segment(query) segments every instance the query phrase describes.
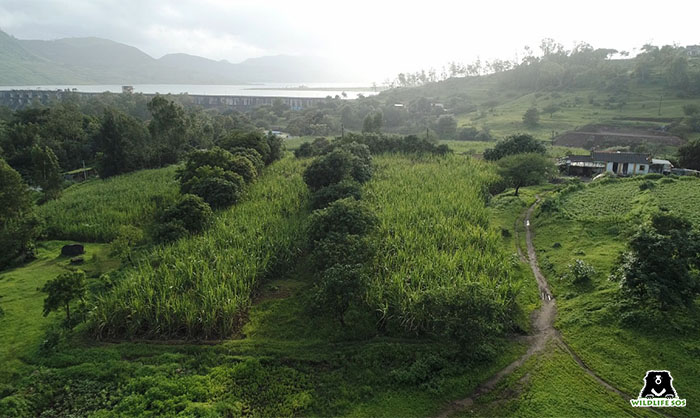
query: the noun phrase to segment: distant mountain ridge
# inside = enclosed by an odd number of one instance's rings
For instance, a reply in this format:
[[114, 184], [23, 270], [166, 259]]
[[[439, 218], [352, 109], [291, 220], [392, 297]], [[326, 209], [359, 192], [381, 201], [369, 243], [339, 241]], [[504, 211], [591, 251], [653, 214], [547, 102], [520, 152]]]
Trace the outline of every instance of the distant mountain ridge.
[[169, 54], [157, 59], [134, 47], [102, 38], [66, 38], [48, 41], [40, 40], [19, 40], [0, 30], [0, 85], [81, 84], [238, 84], [260, 82], [325, 82], [343, 80], [349, 77], [325, 59], [279, 55], [249, 59], [237, 64], [181, 53]]

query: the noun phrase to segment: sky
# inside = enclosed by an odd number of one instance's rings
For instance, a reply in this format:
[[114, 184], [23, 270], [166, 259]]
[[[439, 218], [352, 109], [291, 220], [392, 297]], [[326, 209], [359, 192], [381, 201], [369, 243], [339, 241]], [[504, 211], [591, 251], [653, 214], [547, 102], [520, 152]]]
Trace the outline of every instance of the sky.
[[0, 0], [0, 29], [20, 39], [49, 39], [94, 36], [132, 45], [155, 57], [178, 52], [237, 62], [254, 57], [280, 54], [325, 57], [354, 69], [363, 80], [380, 82], [401, 72], [440, 67], [452, 61], [468, 63], [479, 57], [482, 61], [497, 58], [512, 60], [522, 56], [523, 47], [530, 45], [536, 52], [542, 38], [553, 38], [569, 49], [577, 42], [587, 42], [596, 47], [614, 48], [634, 53], [644, 44], [700, 44], [700, 33], [697, 29], [697, 17], [700, 12], [700, 1], [686, 0], [647, 1], [586, 0], [581, 2], [544, 0], [516, 1], [492, 0], [479, 2], [434, 0], [417, 2], [411, 1], [354, 0], [350, 1], [262, 0], [5, 0]]

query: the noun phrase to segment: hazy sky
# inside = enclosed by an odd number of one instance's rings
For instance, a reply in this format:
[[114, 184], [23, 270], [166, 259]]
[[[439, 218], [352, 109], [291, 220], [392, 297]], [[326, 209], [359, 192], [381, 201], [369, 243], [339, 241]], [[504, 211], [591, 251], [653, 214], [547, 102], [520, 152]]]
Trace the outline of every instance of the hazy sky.
[[569, 48], [577, 41], [586, 41], [597, 47], [609, 47], [632, 52], [645, 43], [686, 45], [700, 43], [697, 18], [700, 11], [700, 0], [635, 1], [597, 0], [576, 1], [457, 1], [425, 0], [420, 2], [375, 0], [325, 1], [288, 0], [284, 1], [167, 0], [0, 0], [0, 28], [20, 39], [54, 39], [64, 37], [98, 36], [133, 45], [155, 57], [174, 52], [182, 52], [237, 62], [255, 56], [282, 54], [324, 56], [340, 61], [361, 62], [370, 80], [380, 81], [399, 72], [441, 66], [450, 61], [470, 61], [478, 56], [484, 59], [500, 58], [514, 59], [527, 44], [536, 50], [541, 38], [552, 37]]

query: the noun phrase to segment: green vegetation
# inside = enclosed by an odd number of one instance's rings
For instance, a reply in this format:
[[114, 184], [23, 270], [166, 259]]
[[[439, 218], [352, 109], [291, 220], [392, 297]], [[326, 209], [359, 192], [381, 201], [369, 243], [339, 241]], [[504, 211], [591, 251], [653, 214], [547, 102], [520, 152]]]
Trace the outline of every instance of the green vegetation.
[[0, 157], [0, 201], [3, 202], [0, 211], [0, 247], [3, 251], [0, 255], [0, 268], [4, 268], [12, 264], [20, 263], [33, 256], [33, 243], [38, 234], [39, 220], [35, 217], [30, 194], [20, 175]]
[[372, 306], [381, 313], [381, 320], [389, 326], [414, 332], [447, 336], [462, 341], [468, 339], [473, 347], [510, 328], [518, 316], [520, 308], [514, 302], [523, 283], [523, 273], [518, 264], [501, 246], [500, 232], [490, 227], [484, 199], [484, 187], [495, 179], [495, 175], [486, 164], [463, 157], [429, 157], [417, 158], [389, 156], [376, 158], [378, 175], [368, 184], [367, 199], [377, 212], [381, 224], [373, 240], [380, 244], [370, 279], [368, 295]]
[[[585, 186], [571, 186], [543, 203], [541, 212], [535, 220], [535, 241], [539, 261], [557, 298], [558, 310], [557, 326], [566, 341], [590, 368], [602, 378], [629, 394], [638, 394], [645, 372], [650, 369], [671, 370], [680, 397], [688, 399], [688, 407], [671, 411], [676, 416], [694, 416], [698, 411], [690, 402], [700, 400], [697, 357], [692, 354], [697, 347], [697, 299], [691, 309], [683, 310], [678, 305], [664, 315], [661, 324], [651, 315], [631, 315], [621, 302], [620, 284], [608, 279], [609, 275], [620, 268], [619, 257], [633, 238], [638, 227], [664, 209], [691, 221], [696, 229], [699, 225], [697, 196], [700, 180], [688, 177], [682, 178], [648, 176], [626, 179], [604, 179]], [[588, 280], [578, 282], [567, 279], [567, 265], [580, 259], [595, 270]], [[675, 248], [667, 243], [657, 248], [661, 251]], [[643, 310], [657, 303], [647, 298]], [[653, 267], [645, 266], [643, 274], [653, 273]], [[666, 259], [669, 268], [678, 262]], [[650, 263], [658, 262], [658, 258], [645, 258]], [[674, 281], [675, 276], [667, 276], [661, 276]]]
[[92, 242], [109, 242], [115, 238], [120, 227], [124, 225], [130, 225], [142, 228], [149, 224], [153, 219], [159, 206], [165, 206], [175, 201], [178, 193], [178, 184], [175, 178], [176, 166], [158, 169], [141, 171], [104, 180], [93, 180], [72, 185], [65, 190], [62, 197], [38, 207], [38, 215], [45, 220], [45, 233], [49, 239], [68, 239]]
[[293, 159], [287, 159], [269, 168], [258, 182], [254, 183], [240, 204], [219, 214], [212, 228], [200, 235], [184, 238], [169, 246], [155, 248], [150, 256], [152, 262], [141, 264], [121, 281], [114, 290], [100, 299], [94, 311], [90, 325], [93, 333], [102, 338], [133, 337], [207, 339], [228, 337], [239, 328], [244, 313], [251, 303], [252, 294], [264, 277], [293, 260], [294, 250], [300, 239], [306, 209], [305, 202], [307, 196], [299, 175], [303, 164]]

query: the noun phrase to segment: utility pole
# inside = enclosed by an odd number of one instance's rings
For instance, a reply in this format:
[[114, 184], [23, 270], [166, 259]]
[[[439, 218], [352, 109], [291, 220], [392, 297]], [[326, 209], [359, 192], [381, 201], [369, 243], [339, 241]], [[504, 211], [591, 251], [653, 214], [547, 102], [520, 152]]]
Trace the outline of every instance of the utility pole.
[[429, 129], [430, 128], [426, 127], [426, 139], [429, 140]]
[[344, 139], [344, 124], [341, 123], [341, 138]]
[[662, 115], [661, 114], [661, 105], [663, 97], [662, 93], [660, 96], [658, 110], [658, 116]]
[[83, 159], [82, 162], [84, 178], [85, 182], [87, 179], [87, 173], [85, 169], [85, 162]]

